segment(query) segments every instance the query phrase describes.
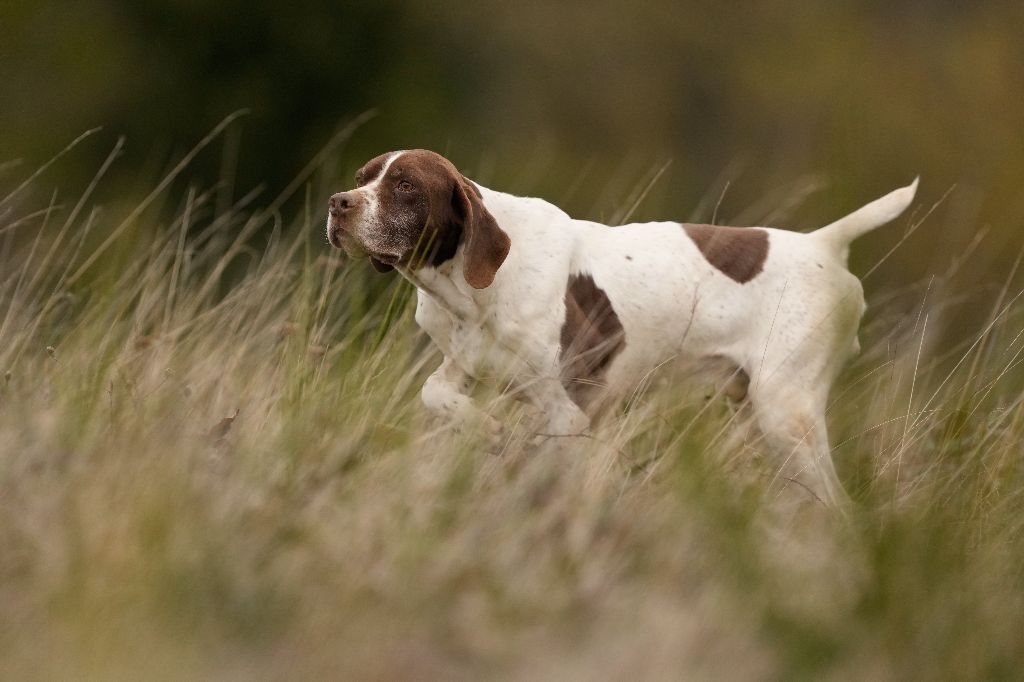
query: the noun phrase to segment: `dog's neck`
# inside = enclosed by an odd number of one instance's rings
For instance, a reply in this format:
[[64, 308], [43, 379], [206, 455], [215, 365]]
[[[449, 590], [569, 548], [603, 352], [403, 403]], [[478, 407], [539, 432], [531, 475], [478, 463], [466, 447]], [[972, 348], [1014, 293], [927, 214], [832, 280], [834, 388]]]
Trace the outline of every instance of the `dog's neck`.
[[428, 296], [457, 319], [467, 322], [481, 322], [484, 314], [479, 303], [474, 295], [474, 291], [463, 278], [463, 249], [460, 245], [453, 257], [436, 267], [429, 265], [415, 269], [408, 267], [397, 267], [398, 271], [419, 290]]
[[[482, 323], [488, 312], [489, 304], [494, 301], [495, 293], [491, 287], [479, 290], [470, 286], [464, 276], [464, 246], [460, 244], [452, 257], [437, 265], [426, 265], [414, 270], [408, 266], [397, 266], [399, 272], [425, 294], [458, 319], [471, 323]], [[484, 205], [499, 225], [511, 238], [514, 251], [517, 241], [524, 237], [529, 238], [538, 230], [542, 217], [544, 226], [554, 225], [566, 220], [572, 220], [561, 209], [541, 199], [520, 197], [490, 189], [478, 183], [474, 183], [481, 193]], [[515, 267], [516, 255], [511, 253], [502, 267]]]
[[[464, 246], [460, 243], [452, 256], [436, 266], [429, 264], [415, 269], [409, 266], [396, 266], [400, 274], [452, 315], [459, 320], [470, 323], [482, 323], [486, 315], [486, 302], [490, 295], [484, 290], [476, 290], [467, 283], [464, 276]], [[516, 215], [518, 197], [492, 190], [474, 182], [483, 195], [485, 207], [491, 212], [506, 231], [520, 216]]]

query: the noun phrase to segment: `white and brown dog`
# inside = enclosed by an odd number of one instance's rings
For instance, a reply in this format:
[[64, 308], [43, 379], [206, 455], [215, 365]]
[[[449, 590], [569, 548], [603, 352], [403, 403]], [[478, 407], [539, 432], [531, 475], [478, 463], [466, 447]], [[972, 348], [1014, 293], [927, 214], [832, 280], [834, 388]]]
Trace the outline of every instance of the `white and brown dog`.
[[328, 204], [327, 239], [353, 256], [367, 256], [378, 271], [396, 269], [419, 289], [416, 320], [445, 355], [442, 364], [423, 385], [422, 400], [431, 411], [461, 422], [480, 422], [496, 434], [502, 427], [476, 406], [468, 393], [472, 378], [513, 377], [517, 390], [545, 415], [548, 434], [580, 434], [611, 400], [628, 394], [653, 368], [669, 360], [723, 368], [729, 396], [748, 400], [759, 429], [820, 499], [835, 505], [845, 497], [831, 461], [824, 411], [831, 384], [845, 361], [859, 350], [856, 332], [865, 307], [860, 281], [845, 267], [850, 242], [900, 215], [914, 199], [916, 181], [819, 230], [805, 234], [769, 228], [742, 228], [667, 222], [638, 223], [614, 227], [572, 218], [549, 202], [492, 191], [468, 180], [447, 159], [428, 150], [381, 154], [357, 172], [356, 189], [334, 195]]

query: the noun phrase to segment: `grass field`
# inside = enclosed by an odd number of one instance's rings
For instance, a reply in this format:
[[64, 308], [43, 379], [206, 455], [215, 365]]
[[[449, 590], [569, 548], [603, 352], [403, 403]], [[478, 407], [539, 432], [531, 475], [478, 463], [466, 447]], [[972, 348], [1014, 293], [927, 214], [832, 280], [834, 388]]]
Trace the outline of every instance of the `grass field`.
[[[410, 285], [342, 259], [324, 244], [321, 209], [301, 177], [277, 202], [249, 197], [219, 206], [217, 188], [174, 191], [185, 162], [150, 196], [114, 217], [94, 204], [89, 189], [47, 201], [43, 181], [9, 165], [0, 176], [0, 677], [4, 679], [996, 679], [1017, 677], [1024, 662], [1024, 410], [1020, 388], [1024, 314], [1011, 272], [1004, 289], [970, 303], [991, 310], [990, 321], [962, 346], [936, 347], [929, 332], [942, 324], [941, 282], [917, 283], [869, 305], [860, 354], [834, 390], [829, 419], [837, 468], [856, 505], [845, 524], [773, 476], [772, 457], [753, 435], [735, 431], [728, 405], [658, 377], [584, 442], [535, 444], [530, 412], [481, 386], [480, 399], [513, 428], [500, 455], [489, 453], [476, 433], [457, 433], [427, 417], [418, 403], [418, 387], [440, 359], [413, 324]], [[283, 218], [279, 209], [293, 192], [307, 192], [306, 208]]]

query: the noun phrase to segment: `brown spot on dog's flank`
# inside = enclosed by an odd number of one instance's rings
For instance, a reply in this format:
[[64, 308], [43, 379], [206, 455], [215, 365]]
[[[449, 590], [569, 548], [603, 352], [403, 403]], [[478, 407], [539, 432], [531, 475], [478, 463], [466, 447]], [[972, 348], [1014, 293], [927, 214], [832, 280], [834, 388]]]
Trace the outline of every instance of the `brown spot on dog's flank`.
[[702, 224], [682, 224], [683, 228], [707, 260], [718, 270], [740, 284], [748, 282], [761, 272], [768, 253], [768, 234], [764, 229], [727, 227]]
[[607, 295], [595, 282], [591, 275], [582, 273], [569, 275], [565, 295], [566, 316], [561, 330], [560, 357], [562, 368], [562, 382], [568, 394], [581, 408], [585, 408], [601, 385], [604, 374], [614, 358], [625, 346], [625, 336], [623, 327]]

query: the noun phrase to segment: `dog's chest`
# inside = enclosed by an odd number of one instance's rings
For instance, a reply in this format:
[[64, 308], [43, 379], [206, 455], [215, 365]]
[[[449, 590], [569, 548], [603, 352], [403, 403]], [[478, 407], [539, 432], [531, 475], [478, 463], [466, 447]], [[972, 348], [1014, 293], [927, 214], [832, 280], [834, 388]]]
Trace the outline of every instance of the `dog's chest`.
[[429, 336], [446, 357], [453, 358], [462, 370], [477, 378], [508, 370], [512, 358], [496, 340], [484, 320], [473, 319], [442, 307], [430, 295], [419, 291], [415, 318], [417, 323]]

